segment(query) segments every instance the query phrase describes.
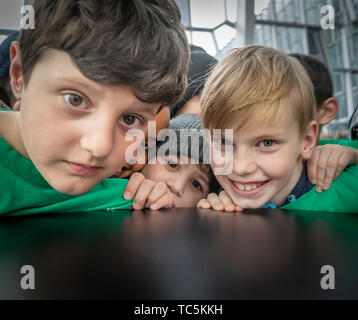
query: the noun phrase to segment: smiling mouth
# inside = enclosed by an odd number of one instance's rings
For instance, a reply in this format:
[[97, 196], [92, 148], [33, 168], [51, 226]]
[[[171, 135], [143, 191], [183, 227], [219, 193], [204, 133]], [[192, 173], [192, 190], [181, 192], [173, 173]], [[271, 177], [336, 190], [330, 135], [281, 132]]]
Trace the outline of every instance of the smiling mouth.
[[229, 179], [231, 185], [235, 192], [241, 195], [254, 195], [261, 191], [265, 186], [268, 181], [269, 180], [265, 181], [257, 182], [258, 181], [252, 182], [248, 182], [246, 183], [234, 181]]

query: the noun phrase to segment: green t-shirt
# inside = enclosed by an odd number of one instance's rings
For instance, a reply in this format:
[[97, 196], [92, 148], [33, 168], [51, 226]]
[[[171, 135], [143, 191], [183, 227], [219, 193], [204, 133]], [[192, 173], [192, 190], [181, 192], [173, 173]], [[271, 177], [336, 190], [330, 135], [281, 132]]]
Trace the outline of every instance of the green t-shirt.
[[358, 149], [358, 141], [354, 140], [342, 139], [323, 139], [319, 141], [319, 145], [333, 144], [337, 144], [350, 147], [357, 149]]
[[[281, 207], [283, 209], [297, 210], [318, 211], [344, 213], [358, 213], [358, 164], [345, 169], [338, 178], [334, 181], [329, 189], [320, 193], [316, 192], [314, 188], [293, 202]], [[342, 139], [333, 139], [331, 140], [321, 140], [318, 145], [333, 144], [337, 144], [352, 147], [358, 149], [358, 141]]]
[[89, 191], [83, 195], [75, 196], [64, 194], [57, 191], [51, 187], [38, 171], [32, 162], [17, 152], [4, 138], [0, 136], [0, 215], [23, 215], [39, 213], [58, 212], [66, 213], [71, 212], [104, 211], [111, 211], [121, 209], [128, 209], [133, 201], [123, 200], [123, 193], [128, 181], [123, 179], [107, 179], [96, 185]]

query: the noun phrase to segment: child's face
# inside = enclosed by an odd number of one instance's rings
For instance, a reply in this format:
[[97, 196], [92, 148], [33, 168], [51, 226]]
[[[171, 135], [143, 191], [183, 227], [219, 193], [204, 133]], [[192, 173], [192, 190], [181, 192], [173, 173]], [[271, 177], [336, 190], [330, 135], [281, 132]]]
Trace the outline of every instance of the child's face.
[[23, 81], [22, 75], [15, 80], [19, 83], [21, 104], [18, 126], [21, 135], [22, 153], [32, 161], [42, 175], [53, 188], [61, 192], [74, 195], [84, 193], [125, 166], [125, 149], [133, 142], [124, 140], [127, 131], [133, 128], [146, 130], [147, 122], [153, 119], [159, 107], [159, 103], [145, 103], [138, 98], [135, 91], [131, 87], [100, 84], [85, 77], [74, 63], [68, 54], [54, 50], [50, 50], [37, 63], [26, 86], [22, 85]]
[[[154, 119], [156, 122], [156, 137], [162, 129], [164, 129], [168, 128], [170, 117], [170, 112], [169, 108], [165, 107], [156, 115]], [[141, 171], [145, 166], [147, 164], [140, 163], [136, 163], [132, 165], [128, 164], [123, 168], [122, 168], [121, 172], [115, 174], [113, 177], [125, 179], [123, 178], [128, 178], [132, 173]], [[146, 142], [148, 142], [148, 138], [146, 133]], [[147, 158], [147, 150], [146, 152], [146, 160]], [[133, 155], [136, 156], [136, 154]]]
[[[317, 127], [316, 122], [313, 128], [308, 130], [308, 135], [300, 135], [298, 124], [294, 119], [286, 119], [279, 126], [259, 127], [249, 129], [234, 131], [233, 152], [233, 168], [232, 173], [226, 176], [216, 176], [218, 181], [230, 196], [235, 203], [242, 208], [258, 208], [270, 201], [277, 205], [281, 205], [294, 187], [298, 181], [303, 167], [302, 158], [309, 158], [311, 147], [313, 148], [317, 134]], [[213, 151], [220, 150], [224, 146], [214, 142]], [[212, 167], [215, 171], [215, 162]]]
[[[160, 159], [164, 164], [160, 163], [159, 159], [156, 160], [156, 164], [148, 164], [141, 172], [146, 178], [158, 182], [164, 182], [174, 196], [174, 207], [196, 207], [199, 200], [206, 197], [209, 192], [209, 168], [204, 165], [194, 164], [180, 164], [176, 156], [168, 156], [168, 157]], [[188, 162], [190, 163], [190, 158]]]

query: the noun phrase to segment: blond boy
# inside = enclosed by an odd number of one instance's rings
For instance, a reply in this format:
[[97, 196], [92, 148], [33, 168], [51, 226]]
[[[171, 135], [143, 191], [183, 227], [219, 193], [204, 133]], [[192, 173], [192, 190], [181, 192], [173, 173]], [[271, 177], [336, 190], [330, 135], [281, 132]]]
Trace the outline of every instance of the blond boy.
[[[219, 63], [213, 71], [205, 86], [201, 100], [203, 125], [210, 130], [216, 128], [233, 128], [233, 141], [218, 140], [213, 142], [213, 152], [223, 152], [225, 144], [231, 146], [233, 162], [233, 169], [231, 173], [217, 178], [224, 190], [218, 197], [212, 194], [199, 202], [198, 207], [211, 207], [221, 210], [238, 210], [265, 206], [297, 209], [342, 212], [358, 212], [358, 203], [355, 199], [358, 189], [358, 167], [355, 165], [344, 171], [340, 177], [334, 181], [330, 189], [322, 193], [317, 193], [308, 178], [305, 162], [309, 159], [315, 146], [318, 133], [318, 124], [315, 120], [315, 98], [311, 80], [298, 61], [274, 49], [258, 46], [251, 46], [235, 50]], [[212, 163], [214, 174], [218, 164]]]

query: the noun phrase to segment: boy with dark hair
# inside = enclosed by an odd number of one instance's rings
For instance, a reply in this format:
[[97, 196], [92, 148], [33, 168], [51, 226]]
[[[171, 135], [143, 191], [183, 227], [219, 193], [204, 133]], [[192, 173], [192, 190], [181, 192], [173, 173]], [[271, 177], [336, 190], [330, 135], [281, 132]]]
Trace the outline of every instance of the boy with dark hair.
[[[314, 149], [312, 155], [308, 161], [308, 174], [312, 182], [316, 185], [315, 187], [318, 192], [329, 189], [332, 181], [338, 177], [343, 170], [348, 164], [356, 164], [358, 160], [358, 144], [344, 139], [339, 139], [319, 140], [320, 133], [323, 126], [331, 122], [335, 117], [338, 111], [339, 107], [337, 99], [333, 97], [333, 85], [329, 70], [324, 63], [311, 56], [302, 54], [290, 54], [290, 56], [296, 58], [305, 69], [312, 82], [313, 86], [317, 109], [315, 117], [319, 125], [318, 142], [319, 145]], [[351, 159], [352, 157], [357, 159], [352, 163]]]
[[[209, 165], [206, 161], [209, 157], [210, 148], [205, 139], [199, 114], [184, 114], [171, 119], [168, 129], [162, 131], [155, 146], [155, 150], [149, 150], [149, 159], [148, 163], [141, 172], [144, 177], [153, 181], [165, 183], [174, 196], [173, 207], [195, 207], [200, 199], [207, 196], [211, 192], [218, 192], [219, 185]], [[165, 149], [162, 153], [161, 148]]]
[[308, 55], [300, 54], [296, 53], [290, 55], [298, 60], [305, 69], [311, 80], [313, 85], [317, 108], [316, 118], [320, 126], [326, 125], [334, 119], [337, 113], [339, 108], [337, 99], [333, 97], [333, 86], [332, 81], [329, 70], [324, 63], [313, 57]]
[[[109, 0], [102, 2], [98, 1], [36, 0], [33, 5], [36, 13], [36, 29], [21, 30], [19, 42], [13, 43], [10, 51], [11, 65], [10, 69], [11, 85], [15, 97], [20, 103], [20, 112], [0, 110], [0, 166], [2, 184], [0, 212], [35, 213], [51, 211], [83, 211], [128, 208], [138, 188], [127, 188], [122, 199], [122, 193], [128, 181], [119, 179], [106, 179], [125, 167], [125, 151], [129, 144], [124, 137], [132, 127], [146, 131], [148, 121], [153, 119], [162, 107], [176, 103], [180, 98], [185, 88], [188, 59], [188, 46], [184, 30], [180, 22], [180, 12], [173, 0], [127, 1]], [[172, 196], [164, 184], [155, 184], [143, 179], [140, 197], [149, 198], [151, 210], [172, 204]]]

